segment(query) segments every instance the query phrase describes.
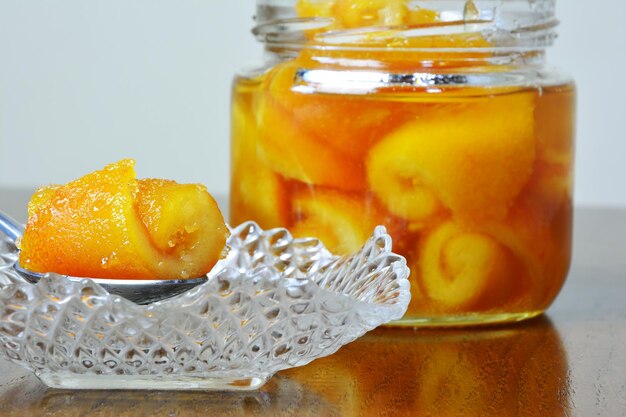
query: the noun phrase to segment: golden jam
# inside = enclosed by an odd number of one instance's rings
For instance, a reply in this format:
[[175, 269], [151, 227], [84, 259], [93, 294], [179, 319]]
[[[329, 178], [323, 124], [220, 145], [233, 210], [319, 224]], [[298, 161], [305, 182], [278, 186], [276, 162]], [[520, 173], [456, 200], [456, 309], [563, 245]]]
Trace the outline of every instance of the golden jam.
[[[406, 257], [411, 273], [412, 302], [401, 325], [458, 325], [521, 320], [542, 313], [555, 298], [566, 278], [571, 257], [574, 90], [572, 82], [496, 83], [471, 83], [472, 74], [498, 76], [512, 69], [491, 63], [483, 51], [474, 49], [487, 41], [477, 36], [466, 34], [441, 40], [419, 37], [408, 51], [395, 48], [335, 49], [304, 49], [298, 54], [252, 76], [238, 76], [233, 87], [231, 224], [253, 219], [265, 228], [288, 227], [296, 237], [318, 236], [332, 252], [345, 254], [357, 251], [378, 225], [385, 225], [394, 239], [394, 251]], [[440, 42], [473, 51], [451, 57], [446, 53], [424, 52], [423, 44], [438, 46]], [[471, 74], [464, 78], [449, 75], [458, 73]], [[372, 74], [392, 74], [376, 78]], [[421, 16], [434, 17], [422, 10]]]

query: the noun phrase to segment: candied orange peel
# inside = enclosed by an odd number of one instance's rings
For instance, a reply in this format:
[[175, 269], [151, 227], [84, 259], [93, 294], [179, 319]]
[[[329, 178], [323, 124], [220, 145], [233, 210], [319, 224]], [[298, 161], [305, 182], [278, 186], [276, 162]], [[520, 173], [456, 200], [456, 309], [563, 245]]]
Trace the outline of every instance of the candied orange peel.
[[[323, 18], [302, 33], [303, 46], [295, 56], [279, 61], [259, 76], [237, 78], [234, 91], [231, 219], [263, 221], [264, 227], [288, 227], [296, 237], [316, 236], [334, 253], [348, 254], [356, 250], [377, 223], [385, 225], [394, 239], [394, 246], [411, 267], [412, 303], [409, 309], [409, 318], [465, 316], [472, 320], [483, 315], [505, 320], [510, 314], [530, 317], [545, 309], [555, 297], [567, 276], [571, 253], [573, 136], [576, 91], [570, 83], [541, 87], [496, 81], [482, 84], [447, 82], [444, 76], [457, 74], [488, 75], [513, 70], [497, 58], [497, 37], [486, 36], [478, 8], [469, 0], [462, 14], [440, 12], [446, 5], [405, 0], [297, 0], [296, 15], [302, 19]], [[408, 82], [380, 82], [388, 73]]]
[[51, 272], [79, 277], [139, 279], [185, 279], [201, 276], [209, 272], [223, 254], [229, 232], [216, 202], [202, 184], [179, 184], [173, 181], [156, 179], [136, 179], [133, 160], [126, 159], [84, 176], [65, 185], [43, 187], [35, 193], [28, 206], [29, 218], [20, 246], [20, 265], [33, 272]]

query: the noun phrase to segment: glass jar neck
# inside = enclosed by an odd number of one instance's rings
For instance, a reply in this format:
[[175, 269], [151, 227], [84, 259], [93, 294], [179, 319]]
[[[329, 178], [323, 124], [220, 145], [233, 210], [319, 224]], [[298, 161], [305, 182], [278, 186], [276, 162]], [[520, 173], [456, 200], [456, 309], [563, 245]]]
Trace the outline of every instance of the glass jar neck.
[[395, 72], [425, 70], [475, 69], [489, 67], [491, 71], [496, 71], [498, 67], [508, 71], [515, 68], [539, 68], [545, 65], [546, 49], [519, 50], [515, 49], [480, 49], [460, 48], [447, 50], [418, 48], [406, 49], [384, 48], [352, 48], [344, 46], [330, 48], [319, 46], [314, 47], [295, 44], [283, 44], [267, 43], [265, 47], [266, 60], [270, 62], [282, 61], [298, 57], [300, 62], [309, 63], [314, 66], [323, 66], [327, 68], [348, 69], [355, 69], [364, 68], [397, 71]]
[[[384, 91], [407, 92], [419, 90], [427, 92], [437, 92], [449, 89], [476, 87], [518, 87], [544, 83], [548, 84], [561, 83], [561, 73], [556, 79], [553, 73], [545, 69], [543, 52], [517, 55], [507, 54], [500, 56], [479, 57], [459, 56], [437, 56], [427, 53], [418, 58], [409, 52], [398, 55], [383, 54], [373, 58], [362, 57], [354, 59], [329, 55], [327, 51], [268, 48], [266, 52], [266, 64], [272, 65], [276, 63], [290, 61], [289, 65], [294, 73], [294, 90], [304, 93], [361, 94], [368, 94], [375, 91]], [[548, 78], [555, 78], [551, 82]]]
[[422, 0], [383, 0], [376, 2], [363, 2], [347, 0], [258, 0], [257, 25], [253, 31], [258, 40], [265, 44], [267, 51], [280, 55], [304, 53], [322, 60], [331, 60], [340, 56], [351, 65], [358, 65], [358, 61], [375, 57], [381, 61], [398, 59], [411, 62], [418, 67], [472, 65], [476, 63], [498, 65], [526, 65], [541, 62], [547, 47], [551, 45], [556, 37], [555, 0], [448, 0], [444, 1]]

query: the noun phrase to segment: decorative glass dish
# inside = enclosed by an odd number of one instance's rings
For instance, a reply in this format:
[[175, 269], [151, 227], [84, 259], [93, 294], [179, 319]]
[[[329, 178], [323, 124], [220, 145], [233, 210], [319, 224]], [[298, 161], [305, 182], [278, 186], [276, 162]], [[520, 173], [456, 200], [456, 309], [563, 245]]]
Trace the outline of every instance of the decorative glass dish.
[[49, 387], [76, 389], [115, 389], [246, 390], [259, 388], [278, 370], [305, 365], [317, 358], [329, 355], [377, 326], [401, 318], [406, 311], [410, 300], [409, 271], [404, 258], [392, 252], [392, 240], [383, 227], [378, 227], [360, 251], [350, 256], [340, 257], [332, 255], [317, 238], [294, 239], [286, 229], [263, 230], [251, 221], [234, 228], [227, 243], [230, 248], [228, 256], [217, 264], [208, 276], [207, 282], [172, 298], [141, 306], [117, 295], [112, 295], [91, 279], [77, 279], [47, 273], [34, 285], [15, 269], [18, 252], [12, 240], [0, 233], [0, 352], [12, 361], [32, 371]]

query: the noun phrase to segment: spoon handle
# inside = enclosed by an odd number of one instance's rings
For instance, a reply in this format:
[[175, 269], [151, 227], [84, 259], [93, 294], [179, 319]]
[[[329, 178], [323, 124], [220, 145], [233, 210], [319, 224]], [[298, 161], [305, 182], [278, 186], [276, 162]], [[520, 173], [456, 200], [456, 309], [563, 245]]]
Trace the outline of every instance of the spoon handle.
[[14, 243], [23, 235], [24, 231], [24, 226], [7, 214], [4, 211], [0, 210], [0, 232], [4, 234], [9, 237]]

